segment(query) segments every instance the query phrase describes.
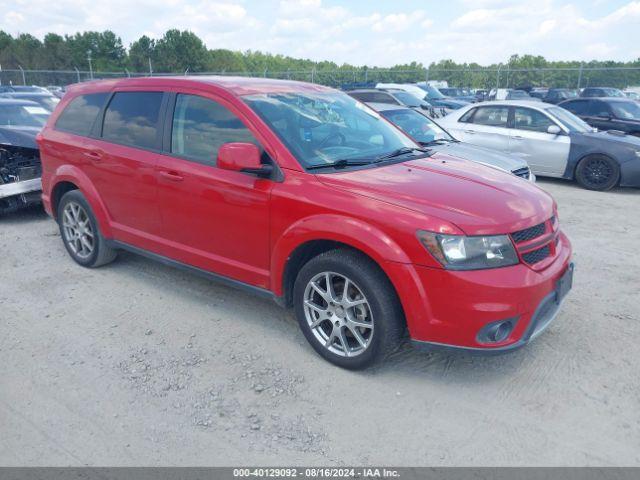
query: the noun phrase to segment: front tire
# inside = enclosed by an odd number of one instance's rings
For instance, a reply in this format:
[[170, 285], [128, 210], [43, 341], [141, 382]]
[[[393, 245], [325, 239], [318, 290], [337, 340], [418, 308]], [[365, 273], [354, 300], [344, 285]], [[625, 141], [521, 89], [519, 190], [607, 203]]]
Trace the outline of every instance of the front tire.
[[576, 179], [582, 187], [590, 190], [603, 191], [611, 190], [618, 183], [620, 175], [620, 169], [618, 164], [614, 160], [607, 156], [599, 154], [590, 155], [581, 160], [576, 169]]
[[57, 209], [58, 213], [58, 222], [62, 239], [69, 254], [75, 262], [82, 266], [91, 268], [101, 266], [111, 262], [117, 257], [117, 251], [109, 246], [100, 232], [97, 222], [89, 204], [83, 194], [78, 190], [73, 190], [64, 194]]
[[349, 369], [362, 369], [382, 360], [395, 350], [401, 343], [405, 325], [403, 311], [392, 284], [378, 266], [372, 260], [360, 253], [345, 249], [337, 249], [320, 254], [304, 265], [298, 274], [294, 285], [293, 300], [296, 317], [306, 339], [321, 356], [335, 365]]

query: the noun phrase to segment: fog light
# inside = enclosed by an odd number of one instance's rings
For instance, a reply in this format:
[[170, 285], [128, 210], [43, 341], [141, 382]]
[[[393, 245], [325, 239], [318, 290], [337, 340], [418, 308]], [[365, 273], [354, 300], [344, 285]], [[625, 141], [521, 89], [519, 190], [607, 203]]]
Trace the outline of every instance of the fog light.
[[509, 319], [507, 320], [503, 320], [490, 323], [486, 325], [478, 332], [477, 339], [479, 343], [498, 343], [507, 339], [513, 330], [517, 319]]

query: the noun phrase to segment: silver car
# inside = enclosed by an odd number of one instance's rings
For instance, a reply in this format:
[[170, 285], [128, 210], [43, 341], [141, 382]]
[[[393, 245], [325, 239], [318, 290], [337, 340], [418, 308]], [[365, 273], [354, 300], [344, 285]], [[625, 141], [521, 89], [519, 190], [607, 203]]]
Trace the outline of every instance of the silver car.
[[536, 176], [531, 173], [526, 161], [519, 158], [514, 158], [497, 151], [472, 145], [458, 141], [434, 121], [418, 111], [399, 105], [394, 105], [382, 103], [366, 103], [369, 107], [375, 110], [419, 144], [461, 158], [497, 168], [533, 182]]
[[607, 190], [615, 186], [640, 186], [640, 139], [618, 132], [598, 132], [570, 112], [558, 106], [539, 102], [521, 101], [493, 101], [469, 105], [446, 116], [439, 123], [464, 142], [500, 151], [526, 160], [535, 175], [574, 179], [585, 188], [596, 190]]

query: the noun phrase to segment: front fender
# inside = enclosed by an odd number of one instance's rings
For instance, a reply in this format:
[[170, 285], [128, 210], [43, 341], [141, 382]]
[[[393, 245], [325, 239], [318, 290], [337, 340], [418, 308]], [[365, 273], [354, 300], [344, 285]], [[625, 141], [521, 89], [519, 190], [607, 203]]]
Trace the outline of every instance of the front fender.
[[327, 240], [343, 243], [361, 251], [373, 259], [384, 271], [387, 261], [407, 264], [411, 262], [406, 252], [391, 238], [379, 229], [364, 221], [351, 217], [334, 214], [321, 214], [301, 219], [290, 226], [280, 237], [274, 245], [271, 262], [271, 275], [273, 292], [278, 296], [283, 295], [283, 278], [287, 260], [296, 249], [305, 243], [316, 240]]
[[48, 183], [47, 193], [50, 201], [53, 201], [52, 195], [56, 186], [62, 182], [69, 182], [75, 184], [83, 194], [87, 200], [98, 223], [101, 234], [106, 238], [112, 238], [111, 221], [107, 209], [93, 184], [86, 174], [80, 169], [72, 165], [66, 164], [59, 167], [51, 177]]

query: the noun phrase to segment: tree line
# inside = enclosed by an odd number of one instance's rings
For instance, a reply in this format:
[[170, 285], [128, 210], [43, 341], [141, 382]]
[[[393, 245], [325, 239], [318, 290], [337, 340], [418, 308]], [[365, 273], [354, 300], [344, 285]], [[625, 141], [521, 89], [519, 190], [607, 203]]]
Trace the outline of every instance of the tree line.
[[423, 80], [445, 80], [451, 85], [477, 88], [531, 86], [547, 86], [570, 87], [596, 85], [623, 87], [640, 84], [640, 59], [628, 62], [604, 61], [550, 61], [541, 56], [515, 55], [502, 63], [483, 66], [476, 63], [457, 63], [451, 60], [443, 60], [426, 65], [417, 61], [386, 68], [340, 64], [329, 61], [316, 61], [254, 51], [234, 51], [226, 49], [209, 49], [199, 37], [192, 32], [170, 29], [159, 39], [142, 36], [126, 47], [119, 36], [108, 30], [102, 32], [92, 31], [80, 32], [70, 35], [46, 34], [42, 40], [28, 33], [14, 36], [0, 30], [0, 69], [5, 70], [22, 68], [28, 70], [73, 70], [123, 73], [186, 73], [215, 72], [260, 75], [303, 80], [332, 85], [363, 84], [381, 81], [398, 82], [413, 82]]

